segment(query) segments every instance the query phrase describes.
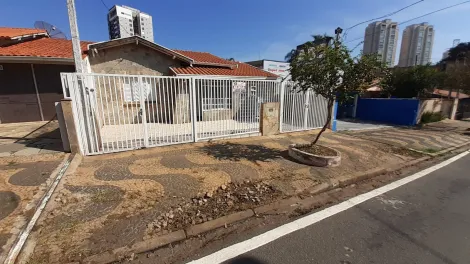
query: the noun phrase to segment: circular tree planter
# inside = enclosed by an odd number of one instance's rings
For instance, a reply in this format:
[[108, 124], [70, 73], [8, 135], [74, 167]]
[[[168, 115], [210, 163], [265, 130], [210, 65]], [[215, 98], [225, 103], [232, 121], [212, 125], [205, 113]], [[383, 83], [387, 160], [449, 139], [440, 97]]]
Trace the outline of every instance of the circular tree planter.
[[305, 164], [320, 167], [335, 167], [340, 165], [341, 161], [341, 156], [340, 152], [332, 148], [320, 145], [316, 145], [324, 149], [330, 154], [323, 156], [325, 155], [313, 154], [306, 151], [305, 152], [305, 148], [307, 148], [311, 145], [307, 144], [290, 144], [288, 150], [289, 156], [298, 161]]

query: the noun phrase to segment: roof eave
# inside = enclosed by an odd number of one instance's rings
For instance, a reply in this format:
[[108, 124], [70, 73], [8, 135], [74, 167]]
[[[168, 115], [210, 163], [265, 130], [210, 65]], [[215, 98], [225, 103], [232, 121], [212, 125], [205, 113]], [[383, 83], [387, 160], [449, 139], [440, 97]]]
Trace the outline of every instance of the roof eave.
[[0, 56], [0, 62], [4, 62], [5, 63], [9, 62], [16, 63], [44, 63], [53, 64], [51, 63], [58, 64], [74, 64], [74, 59], [72, 58], [47, 57], [45, 57], [23, 56]]
[[172, 56], [190, 64], [191, 66], [194, 62], [194, 60], [190, 58], [172, 50], [160, 45], [149, 41], [142, 38], [138, 36], [133, 36], [131, 37], [115, 39], [108, 41], [100, 42], [96, 43], [88, 44], [88, 50], [93, 52], [95, 50], [100, 50], [108, 48], [121, 46], [123, 45], [130, 44], [134, 43], [138, 45], [140, 44], [159, 51], [167, 55]]

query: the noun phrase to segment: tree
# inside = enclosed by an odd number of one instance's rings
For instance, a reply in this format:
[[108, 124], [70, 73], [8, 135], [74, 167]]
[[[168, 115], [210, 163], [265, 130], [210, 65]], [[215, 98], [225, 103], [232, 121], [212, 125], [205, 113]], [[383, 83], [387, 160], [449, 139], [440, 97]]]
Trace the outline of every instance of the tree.
[[313, 41], [309, 41], [304, 43], [305, 44], [298, 45], [296, 49], [292, 49], [290, 52], [285, 55], [285, 61], [290, 62], [298, 49], [302, 49], [304, 45], [320, 45], [324, 44], [331, 45], [333, 40], [333, 37], [325, 35], [312, 35], [313, 39]]
[[391, 96], [402, 98], [411, 98], [421, 96], [425, 96], [433, 93], [434, 89], [442, 85], [444, 78], [444, 73], [439, 71], [437, 68], [426, 65], [420, 65], [408, 68], [396, 68], [382, 80], [381, 85], [384, 92]]
[[[290, 60], [290, 71], [292, 78], [298, 90], [304, 92], [311, 89], [318, 95], [323, 96], [327, 101], [327, 110], [328, 114], [327, 119], [323, 127], [312, 142], [311, 145], [315, 145], [331, 121], [332, 115], [331, 110], [334, 104], [335, 100], [341, 103], [347, 101], [351, 96], [351, 92], [358, 91], [363, 91], [375, 82], [385, 70], [384, 65], [378, 61], [376, 55], [366, 55], [359, 57], [352, 57], [348, 48], [337, 41], [333, 41], [333, 45], [330, 44], [332, 38], [324, 35], [322, 38], [314, 37], [314, 40], [307, 42], [293, 50]], [[328, 41], [319, 41], [322, 39]]]
[[444, 87], [449, 90], [449, 98], [452, 91], [457, 91], [457, 95], [461, 92], [466, 93], [470, 93], [470, 54], [467, 55], [468, 59], [461, 62], [457, 61], [454, 63], [449, 62], [447, 66], [445, 74], [446, 74], [444, 82]]
[[458, 45], [454, 47], [449, 50], [449, 55], [448, 57], [443, 59], [443, 62], [454, 62], [460, 60], [461, 60], [466, 57], [470, 54], [470, 42], [465, 42], [467, 43], [461, 43]]

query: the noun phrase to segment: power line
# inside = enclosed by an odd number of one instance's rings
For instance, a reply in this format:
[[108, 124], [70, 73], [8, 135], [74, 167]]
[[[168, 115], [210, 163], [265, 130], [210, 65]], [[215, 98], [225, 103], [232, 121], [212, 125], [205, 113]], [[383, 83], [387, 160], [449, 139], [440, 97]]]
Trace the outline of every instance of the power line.
[[[409, 22], [426, 16], [443, 11], [447, 9], [448, 9], [461, 5], [468, 3], [470, 3], [470, 0], [449, 6], [433, 11], [422, 15], [417, 17], [412, 18], [408, 20], [398, 23], [398, 25], [401, 25]], [[361, 37], [345, 42], [345, 44], [359, 40], [363, 39], [368, 36], [369, 36], [373, 34], [368, 34], [363, 37]]]
[[348, 28], [346, 28], [345, 33], [343, 38], [346, 39], [349, 30], [350, 30], [353, 28], [366, 23], [381, 19], [394, 15], [402, 11], [420, 3], [424, 1], [425, 0], [420, 0], [418, 1], [413, 3], [409, 5], [395, 11], [385, 15], [375, 18], [364, 21], [356, 24]]

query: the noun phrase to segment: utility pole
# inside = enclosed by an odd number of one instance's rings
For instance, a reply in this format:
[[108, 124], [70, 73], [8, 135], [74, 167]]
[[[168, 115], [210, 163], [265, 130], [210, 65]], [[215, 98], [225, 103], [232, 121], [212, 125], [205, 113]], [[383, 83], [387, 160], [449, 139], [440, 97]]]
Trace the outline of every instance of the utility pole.
[[339, 44], [340, 38], [341, 33], [342, 35], [343, 29], [341, 27], [337, 27], [339, 28], [335, 29], [336, 38], [336, 42], [338, 42]]
[[81, 49], [79, 35], [77, 23], [75, 5], [74, 0], [67, 0], [67, 5], [69, 21], [70, 26], [74, 57], [75, 67], [77, 73], [83, 73], [83, 66], [82, 62]]

